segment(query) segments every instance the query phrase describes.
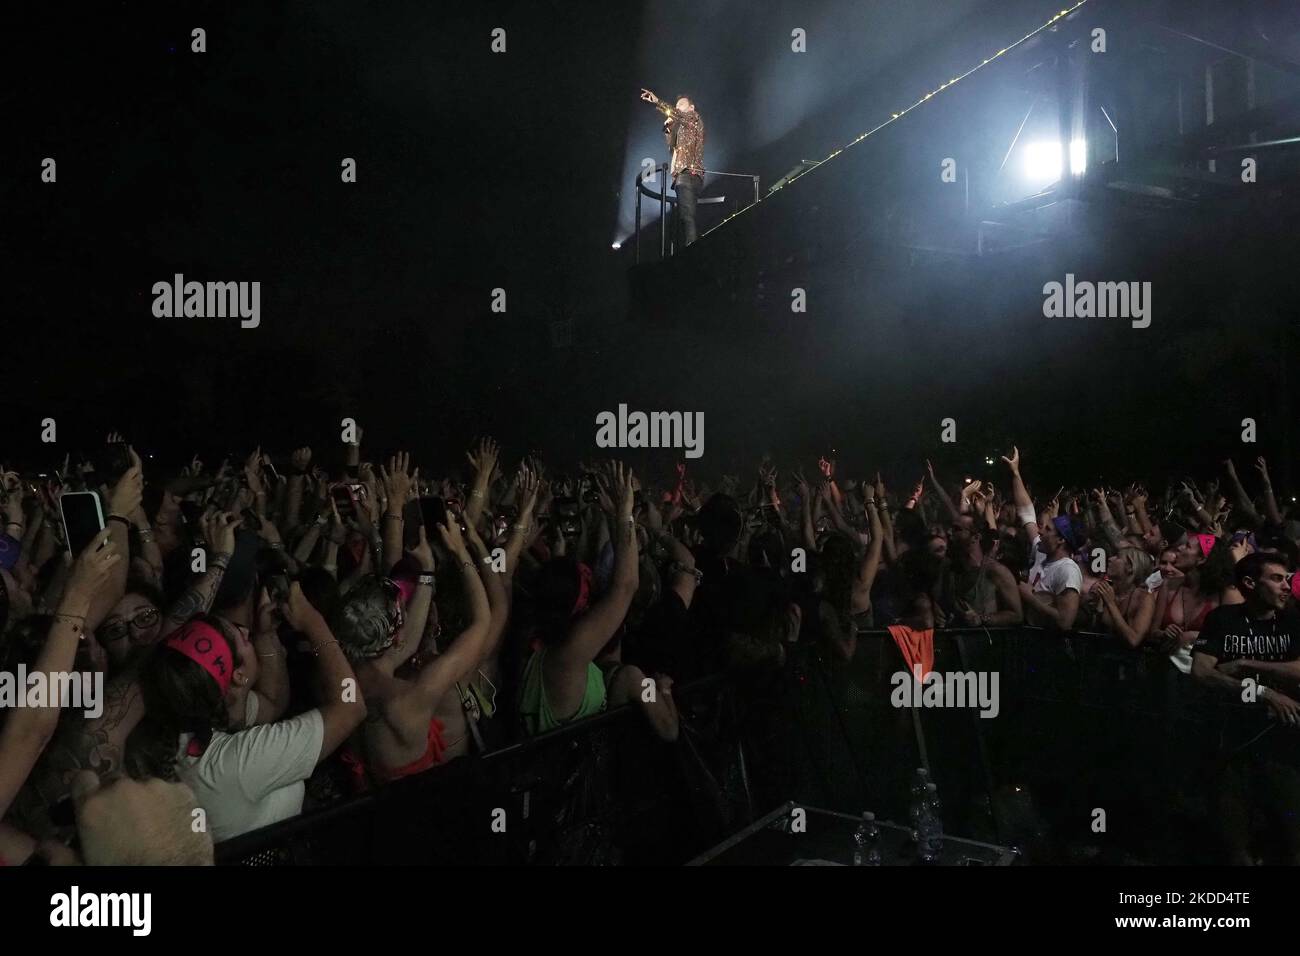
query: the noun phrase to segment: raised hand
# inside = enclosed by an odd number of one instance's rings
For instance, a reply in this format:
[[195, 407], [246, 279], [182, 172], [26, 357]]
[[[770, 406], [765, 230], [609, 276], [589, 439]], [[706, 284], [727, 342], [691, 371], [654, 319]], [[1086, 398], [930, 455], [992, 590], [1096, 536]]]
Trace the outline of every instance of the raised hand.
[[209, 560], [217, 554], [233, 554], [236, 541], [236, 532], [242, 523], [242, 517], [224, 512], [216, 512], [205, 516], [200, 519], [202, 534]]
[[632, 518], [635, 494], [635, 480], [631, 468], [626, 468], [619, 462], [611, 462], [602, 492], [607, 493], [617, 510], [617, 516], [623, 520]]
[[476, 473], [482, 476], [485, 481], [490, 478], [497, 465], [499, 457], [499, 447], [495, 441], [489, 437], [485, 437], [480, 440], [476, 450], [466, 453], [466, 457]]
[[470, 560], [458, 520], [450, 510], [446, 510], [444, 522], [438, 525], [439, 534], [443, 543], [451, 553], [462, 561]]
[[129, 518], [141, 507], [143, 488], [143, 477], [141, 460], [132, 447], [128, 446], [131, 467], [125, 472], [115, 485], [110, 496], [109, 514]]
[[1017, 446], [1013, 446], [1011, 457], [1005, 456], [1001, 456], [1001, 460], [1008, 465], [1010, 470], [1013, 475], [1018, 475], [1020, 466], [1020, 455]]
[[700, 505], [693, 480], [685, 480], [681, 487], [681, 497], [686, 506], [693, 511], [699, 511]]
[[71, 599], [78, 603], [90, 604], [109, 580], [111, 569], [124, 557], [113, 544], [107, 531], [101, 531], [94, 536], [75, 561], [65, 591], [64, 601]]
[[387, 470], [381, 466], [381, 480], [387, 501], [387, 507], [390, 512], [400, 513], [407, 499], [412, 483], [412, 477], [410, 473], [410, 455], [405, 452], [400, 452], [389, 459]]
[[1270, 478], [1266, 461], [1263, 456], [1259, 456], [1255, 463], [1255, 467], [1259, 472], [1265, 486], [1271, 486]]
[[908, 506], [910, 508], [916, 505], [922, 499], [924, 492], [925, 479], [924, 475], [917, 483], [909, 497]]
[[410, 552], [420, 563], [422, 569], [429, 572], [433, 571], [435, 566], [433, 551], [427, 537], [427, 533], [422, 522], [418, 528], [418, 541], [416, 545]]
[[306, 632], [314, 627], [325, 627], [325, 622], [323, 616], [310, 602], [303, 593], [299, 582], [295, 581], [290, 584], [288, 596], [283, 606], [283, 615], [286, 622], [295, 630], [301, 632]]
[[821, 474], [828, 480], [833, 479], [835, 468], [836, 459], [828, 459], [823, 456], [818, 459], [818, 467]]
[[536, 506], [541, 488], [541, 482], [540, 475], [529, 467], [527, 463], [522, 463], [517, 474], [516, 483], [517, 496], [521, 511], [530, 511]]
[[256, 495], [263, 493], [265, 489], [262, 477], [262, 457], [260, 445], [246, 459], [243, 468], [243, 472], [250, 490]]
[[254, 636], [268, 634], [275, 632], [281, 615], [279, 608], [268, 592], [267, 588], [263, 587], [260, 592], [258, 599], [255, 617], [255, 623]]
[[806, 502], [811, 500], [810, 495], [811, 490], [807, 479], [800, 469], [795, 472], [796, 487], [802, 501]]
[[658, 105], [660, 101], [656, 94], [642, 87], [640, 95], [641, 99], [652, 104]]

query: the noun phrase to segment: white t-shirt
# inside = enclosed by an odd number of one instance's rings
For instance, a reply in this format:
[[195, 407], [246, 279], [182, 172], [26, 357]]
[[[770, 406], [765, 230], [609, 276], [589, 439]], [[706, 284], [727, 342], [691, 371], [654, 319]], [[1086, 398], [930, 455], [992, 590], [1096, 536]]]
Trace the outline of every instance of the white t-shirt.
[[1068, 556], [1048, 563], [1045, 555], [1038, 547], [1041, 536], [1036, 536], [1032, 542], [1035, 558], [1029, 576], [1029, 581], [1035, 593], [1050, 593], [1055, 596], [1071, 589], [1082, 594], [1083, 576], [1078, 564]]
[[324, 740], [324, 722], [319, 710], [314, 709], [291, 719], [251, 727], [257, 713], [257, 695], [249, 693], [246, 708], [247, 729], [232, 734], [216, 731], [201, 757], [191, 757], [186, 752], [192, 735], [182, 734], [177, 768], [181, 780], [193, 790], [199, 807], [203, 807], [215, 843], [300, 814], [307, 780], [318, 762]]

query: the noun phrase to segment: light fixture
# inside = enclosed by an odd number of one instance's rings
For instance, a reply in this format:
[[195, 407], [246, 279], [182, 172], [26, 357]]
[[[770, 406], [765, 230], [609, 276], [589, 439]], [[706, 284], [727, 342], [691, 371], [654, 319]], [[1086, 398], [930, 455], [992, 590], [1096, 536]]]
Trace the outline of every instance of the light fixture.
[[[1028, 179], [1041, 183], [1052, 183], [1060, 180], [1064, 166], [1063, 150], [1060, 141], [1036, 141], [1026, 145], [1024, 155], [1024, 171]], [[1072, 175], [1081, 175], [1086, 171], [1087, 155], [1087, 147], [1086, 140], [1079, 138], [1071, 141], [1069, 147], [1069, 168]]]

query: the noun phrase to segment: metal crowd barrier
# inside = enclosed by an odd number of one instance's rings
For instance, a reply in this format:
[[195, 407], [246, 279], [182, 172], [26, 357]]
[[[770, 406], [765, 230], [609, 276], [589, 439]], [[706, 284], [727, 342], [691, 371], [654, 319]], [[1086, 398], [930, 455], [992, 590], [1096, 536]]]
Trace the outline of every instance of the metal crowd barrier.
[[1023, 848], [1030, 859], [1059, 860], [1070, 842], [1086, 835], [1096, 808], [1109, 811], [1115, 844], [1135, 849], [1182, 820], [1169, 815], [1180, 779], [1191, 781], [1199, 768], [1188, 744], [1211, 736], [1217, 711], [1206, 709], [1194, 683], [1150, 650], [1133, 650], [1111, 636], [1021, 628], [936, 630], [935, 671], [998, 673], [998, 716], [982, 719], [977, 708], [894, 707], [892, 677], [906, 668], [886, 630], [861, 633], [855, 659], [846, 666], [808, 645], [798, 645], [781, 676], [730, 675], [674, 688], [684, 728], [675, 745], [659, 742], [632, 707], [613, 710], [481, 756], [467, 758], [218, 845], [219, 863], [444, 863], [448, 864], [683, 863], [787, 800], [850, 814], [869, 808], [889, 819], [906, 819], [909, 784], [916, 767], [926, 766], [940, 789], [946, 829], [964, 837]]

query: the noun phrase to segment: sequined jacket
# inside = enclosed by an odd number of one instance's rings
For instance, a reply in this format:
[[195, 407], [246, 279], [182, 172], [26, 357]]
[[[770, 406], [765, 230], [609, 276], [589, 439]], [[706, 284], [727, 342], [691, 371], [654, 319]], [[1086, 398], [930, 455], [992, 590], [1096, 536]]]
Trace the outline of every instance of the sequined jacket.
[[665, 137], [668, 145], [672, 150], [671, 175], [674, 182], [682, 170], [703, 177], [705, 171], [703, 161], [704, 125], [697, 110], [682, 112], [662, 102], [657, 107], [669, 118], [665, 125]]

